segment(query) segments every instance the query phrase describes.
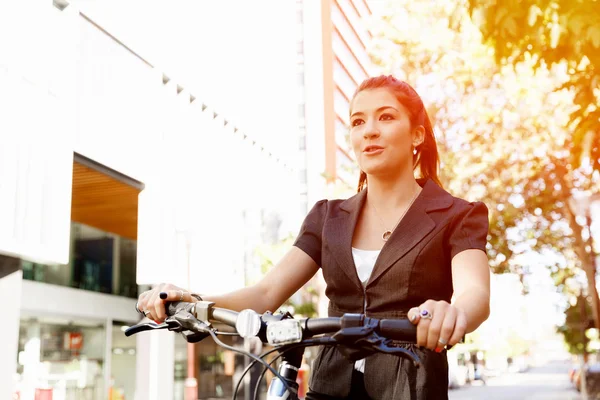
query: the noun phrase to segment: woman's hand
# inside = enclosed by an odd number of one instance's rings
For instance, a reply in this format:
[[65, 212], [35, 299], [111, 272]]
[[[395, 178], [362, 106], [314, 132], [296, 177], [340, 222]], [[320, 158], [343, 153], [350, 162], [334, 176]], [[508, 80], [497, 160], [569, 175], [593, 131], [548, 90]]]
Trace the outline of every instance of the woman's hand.
[[466, 313], [462, 310], [451, 305], [445, 301], [440, 301], [428, 300], [419, 307], [416, 307], [409, 310], [408, 315], [409, 320], [417, 326], [417, 344], [439, 353], [448, 345], [454, 345], [459, 342], [466, 333], [467, 321]]
[[[136, 306], [137, 310], [148, 318], [158, 323], [163, 322], [166, 317], [165, 306], [165, 302], [178, 301], [193, 302], [197, 301], [189, 292], [174, 285], [170, 284], [161, 283], [151, 290], [141, 293], [138, 299]], [[167, 293], [166, 299], [160, 299], [160, 293], [163, 292]]]

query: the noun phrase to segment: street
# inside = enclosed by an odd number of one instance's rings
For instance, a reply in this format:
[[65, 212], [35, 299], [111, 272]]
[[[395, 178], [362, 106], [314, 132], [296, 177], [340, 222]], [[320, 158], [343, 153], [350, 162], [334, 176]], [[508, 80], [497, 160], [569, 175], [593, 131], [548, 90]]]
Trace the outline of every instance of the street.
[[473, 399], [498, 400], [579, 400], [580, 396], [568, 379], [569, 364], [562, 362], [553, 362], [543, 366], [531, 368], [528, 372], [517, 374], [508, 374], [494, 378], [489, 378], [485, 386], [478, 382], [472, 386], [467, 386], [450, 391], [449, 400], [469, 400]]

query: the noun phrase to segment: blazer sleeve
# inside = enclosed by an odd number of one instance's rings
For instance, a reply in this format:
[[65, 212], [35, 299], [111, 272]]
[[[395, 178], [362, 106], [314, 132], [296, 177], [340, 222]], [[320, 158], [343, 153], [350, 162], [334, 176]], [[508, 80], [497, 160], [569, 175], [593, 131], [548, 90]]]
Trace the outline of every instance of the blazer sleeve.
[[474, 202], [468, 204], [465, 210], [456, 215], [453, 228], [450, 234], [449, 241], [451, 260], [457, 254], [465, 250], [472, 249], [479, 249], [486, 252], [487, 237], [489, 228], [488, 209], [486, 205], [481, 202]]
[[301, 227], [298, 235], [294, 243], [294, 246], [298, 247], [307, 254], [321, 267], [322, 232], [327, 208], [327, 200], [321, 200], [316, 203], [306, 217]]

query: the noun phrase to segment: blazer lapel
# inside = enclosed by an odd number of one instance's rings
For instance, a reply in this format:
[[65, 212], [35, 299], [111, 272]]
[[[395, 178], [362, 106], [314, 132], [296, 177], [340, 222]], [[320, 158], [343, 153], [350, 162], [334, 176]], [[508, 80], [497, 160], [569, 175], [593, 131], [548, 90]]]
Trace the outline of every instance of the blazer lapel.
[[429, 212], [450, 207], [453, 202], [452, 196], [430, 179], [424, 183], [423, 189], [392, 234], [388, 241], [383, 247], [377, 260], [369, 280], [367, 286], [376, 280], [399, 260], [403, 257], [432, 231], [436, 225], [434, 221], [428, 214]]
[[358, 276], [352, 254], [352, 242], [353, 236], [360, 212], [366, 198], [366, 189], [341, 203], [340, 208], [345, 211], [337, 217], [327, 220], [324, 227], [324, 237], [329, 238], [327, 245], [330, 249], [333, 256], [340, 267], [352, 282], [359, 287], [362, 292], [363, 287]]

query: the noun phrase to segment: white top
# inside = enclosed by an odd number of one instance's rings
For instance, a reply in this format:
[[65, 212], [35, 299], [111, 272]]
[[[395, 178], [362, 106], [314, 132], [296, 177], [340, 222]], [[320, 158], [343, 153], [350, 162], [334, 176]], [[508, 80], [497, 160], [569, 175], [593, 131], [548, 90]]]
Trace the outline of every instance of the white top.
[[352, 253], [359, 278], [363, 284], [365, 286], [373, 270], [376, 261], [380, 253], [380, 250], [365, 250], [359, 249], [352, 247]]
[[[358, 276], [364, 287], [369, 279], [372, 273], [374, 266], [379, 255], [381, 250], [367, 250], [357, 249], [353, 247], [352, 249], [352, 253], [355, 265], [357, 269]], [[354, 368], [359, 371], [364, 373], [365, 360], [362, 359], [355, 362]]]

